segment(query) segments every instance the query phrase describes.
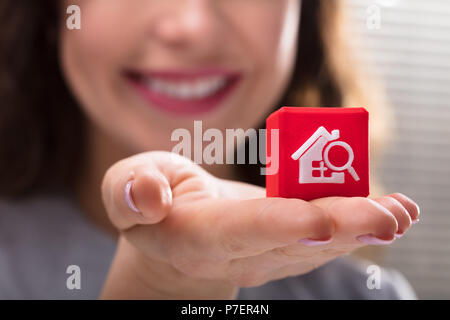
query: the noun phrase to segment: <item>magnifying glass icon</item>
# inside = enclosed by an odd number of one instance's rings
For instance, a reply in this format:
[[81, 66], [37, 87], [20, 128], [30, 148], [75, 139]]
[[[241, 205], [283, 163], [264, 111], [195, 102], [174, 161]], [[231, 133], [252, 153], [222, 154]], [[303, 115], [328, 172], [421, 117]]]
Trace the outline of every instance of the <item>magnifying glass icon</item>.
[[[352, 149], [350, 145], [342, 141], [337, 141], [329, 144], [326, 148], [324, 152], [324, 161], [327, 167], [335, 171], [342, 171], [347, 170], [351, 175], [354, 179], [355, 181], [359, 181], [360, 179], [356, 172], [352, 166], [352, 164], [354, 160], [354, 154]], [[329, 160], [329, 152], [331, 148], [336, 147], [334, 146], [339, 146], [344, 148], [347, 152], [349, 156], [348, 155], [348, 160], [346, 164], [342, 166], [338, 167], [333, 165]]]

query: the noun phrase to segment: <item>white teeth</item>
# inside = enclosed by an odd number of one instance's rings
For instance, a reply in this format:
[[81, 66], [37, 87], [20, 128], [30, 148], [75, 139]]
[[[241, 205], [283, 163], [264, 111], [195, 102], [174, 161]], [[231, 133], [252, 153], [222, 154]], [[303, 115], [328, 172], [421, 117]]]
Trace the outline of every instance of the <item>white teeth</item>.
[[226, 85], [227, 79], [221, 76], [218, 76], [207, 79], [198, 80], [190, 82], [177, 82], [151, 78], [145, 80], [146, 85], [153, 91], [171, 96], [175, 98], [184, 100], [195, 99], [203, 99], [216, 93]]

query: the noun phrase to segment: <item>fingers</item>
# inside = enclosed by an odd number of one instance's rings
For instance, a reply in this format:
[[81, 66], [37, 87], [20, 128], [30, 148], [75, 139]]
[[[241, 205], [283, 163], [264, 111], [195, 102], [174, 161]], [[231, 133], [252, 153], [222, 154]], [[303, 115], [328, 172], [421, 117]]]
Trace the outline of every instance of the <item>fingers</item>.
[[[198, 274], [204, 270], [211, 270], [213, 265], [218, 271], [220, 266], [226, 266], [230, 260], [256, 255], [269, 251], [274, 248], [295, 243], [302, 239], [308, 238], [315, 239], [329, 239], [333, 233], [334, 227], [332, 219], [319, 208], [305, 201], [294, 199], [284, 199], [278, 198], [239, 200], [233, 199], [213, 198], [177, 206], [174, 200], [174, 205], [170, 215], [159, 226], [158, 235], [152, 239], [157, 248], [164, 247], [164, 252], [160, 252], [161, 256], [177, 268], [186, 272]], [[162, 239], [172, 239], [168, 242], [158, 244]]]
[[377, 202], [387, 209], [393, 214], [397, 221], [398, 227], [396, 234], [395, 232], [395, 237], [398, 238], [402, 236], [407, 230], [411, 225], [412, 220], [410, 215], [403, 205], [399, 201], [392, 197], [388, 196], [377, 198], [373, 200]]
[[394, 235], [398, 232], [399, 226], [405, 231], [410, 225], [409, 215], [405, 208], [395, 199], [388, 197], [381, 197], [374, 201], [366, 198], [337, 198], [318, 199], [311, 202], [328, 213], [334, 223], [335, 229], [330, 242], [320, 243], [314, 243], [302, 241], [301, 244], [292, 244], [278, 247], [257, 257], [250, 257], [240, 262], [259, 266], [259, 268], [276, 269], [291, 264], [303, 262], [303, 267], [310, 268], [307, 261], [320, 265], [322, 261], [327, 261], [335, 257], [346, 254], [366, 244], [388, 244], [394, 240]]
[[[342, 242], [346, 242], [352, 244], [362, 239], [364, 243], [369, 242], [372, 236], [374, 238], [371, 244], [386, 244], [394, 239], [394, 236], [398, 229], [398, 222], [394, 215], [386, 208], [379, 203], [370, 199], [357, 197], [353, 198], [327, 198], [314, 200], [313, 203], [321, 207], [331, 215], [335, 223], [336, 229], [335, 237]], [[375, 243], [377, 238], [380, 243]]]
[[[130, 185], [130, 192], [125, 192], [125, 199], [129, 207], [144, 217], [145, 223], [143, 224], [154, 224], [159, 222], [165, 217], [169, 210], [172, 203], [172, 192], [169, 183], [164, 175], [155, 168], [151, 167], [140, 167], [136, 169], [134, 179], [129, 181], [127, 185]], [[130, 199], [131, 204], [126, 199]], [[121, 186], [117, 189], [122, 189]]]
[[235, 258], [259, 254], [277, 247], [292, 244], [304, 239], [329, 240], [334, 231], [334, 224], [330, 217], [321, 209], [305, 201], [294, 199], [283, 199], [271, 198], [267, 199], [243, 200], [227, 200], [220, 204], [211, 204], [217, 208], [207, 208], [211, 212], [219, 212], [215, 219], [217, 231], [215, 235], [216, 247], [224, 252], [226, 256]]
[[336, 224], [336, 237], [350, 241], [354, 238], [366, 244], [383, 245], [391, 243], [394, 239], [402, 236], [411, 225], [412, 221], [416, 221], [419, 214], [419, 207], [411, 199], [401, 194], [397, 193], [391, 195], [377, 198], [373, 200], [364, 198], [332, 198], [318, 199], [311, 202], [322, 207], [332, 216]]
[[329, 214], [335, 225], [334, 233], [330, 242], [312, 243], [301, 241], [301, 244], [292, 244], [278, 247], [263, 254], [233, 261], [234, 267], [251, 264], [253, 268], [266, 269], [274, 269], [295, 263], [303, 263], [303, 267], [309, 268], [305, 261], [312, 261], [319, 266], [321, 261], [327, 261], [335, 257], [346, 254], [365, 244], [388, 244], [405, 232], [411, 226], [411, 218], [414, 214], [416, 209], [415, 203], [409, 200], [411, 213], [397, 200], [389, 196], [385, 196], [373, 200], [362, 198], [332, 198], [318, 199], [311, 202]]
[[[335, 255], [340, 255], [367, 244], [383, 245], [391, 243], [399, 231], [404, 232], [410, 225], [409, 214], [399, 201], [384, 196], [376, 201], [364, 198], [332, 198], [320, 199], [310, 202], [294, 199], [284, 199], [276, 198], [247, 200], [225, 199], [211, 199], [191, 207], [184, 205], [185, 213], [179, 215], [177, 233], [185, 248], [198, 248], [198, 252], [205, 253], [210, 257], [233, 259], [258, 255], [271, 250], [284, 251], [279, 248], [290, 247], [286, 252], [295, 259], [307, 253], [300, 247], [326, 245], [334, 250], [329, 251]], [[340, 247], [333, 247], [334, 242], [338, 243]]]
[[149, 161], [145, 164], [139, 164], [132, 160], [128, 161], [121, 161], [111, 168], [105, 175], [102, 186], [102, 194], [105, 207], [112, 222], [118, 229], [123, 230], [131, 227], [137, 224], [152, 224], [160, 222], [168, 214], [172, 200], [171, 188], [168, 181], [164, 175]]
[[154, 224], [160, 222], [169, 212], [173, 197], [184, 192], [189, 192], [198, 187], [198, 183], [184, 183], [188, 180], [193, 181], [197, 176], [206, 179], [210, 177], [205, 171], [188, 159], [172, 153], [164, 152], [147, 152], [119, 161], [108, 170], [103, 180], [102, 187], [102, 197], [109, 216], [115, 226], [122, 230], [137, 224]]
[[405, 205], [391, 196], [385, 196], [372, 200], [364, 198], [334, 198], [318, 199], [311, 202], [328, 214], [335, 223], [335, 227], [331, 242], [317, 246], [302, 242], [298, 244], [291, 244], [278, 247], [261, 254], [232, 260], [228, 269], [228, 277], [241, 286], [251, 286], [260, 285], [268, 281], [293, 275], [304, 274], [318, 267], [339, 256], [347, 254], [357, 248], [367, 244], [389, 244], [400, 234], [404, 233], [411, 226], [411, 216], [416, 216], [417, 212], [416, 205], [412, 200], [395, 195], [405, 202]]
[[397, 193], [393, 194], [388, 195], [398, 201], [399, 201], [408, 212], [411, 218], [413, 223], [419, 222], [418, 221], [420, 213], [420, 209], [418, 205], [412, 200], [408, 197], [400, 193]]
[[303, 242], [299, 244], [292, 244], [278, 247], [262, 254], [233, 260], [230, 265], [229, 270], [230, 277], [240, 283], [251, 286], [260, 284], [270, 280], [291, 275], [303, 274], [339, 256], [347, 254], [357, 248], [367, 244], [388, 244], [405, 232], [411, 225], [411, 216], [415, 216], [417, 210], [413, 200], [404, 199], [401, 195], [411, 212], [406, 209], [404, 205], [394, 198], [389, 196], [380, 197], [374, 200], [362, 198], [328, 198], [311, 201], [316, 205], [329, 214], [335, 225], [332, 241], [318, 246]]

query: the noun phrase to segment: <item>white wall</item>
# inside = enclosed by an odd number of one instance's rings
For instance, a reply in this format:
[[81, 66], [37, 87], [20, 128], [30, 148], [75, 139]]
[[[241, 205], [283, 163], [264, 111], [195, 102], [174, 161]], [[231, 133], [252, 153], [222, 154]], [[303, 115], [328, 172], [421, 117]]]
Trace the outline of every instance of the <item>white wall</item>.
[[[397, 241], [388, 251], [386, 264], [397, 268], [407, 277], [421, 298], [450, 298], [450, 0], [344, 0], [349, 6], [349, 14], [352, 24], [351, 33], [361, 38], [359, 46], [369, 51], [369, 57], [359, 58], [365, 63], [370, 64], [375, 72], [384, 82], [388, 97], [396, 116], [396, 132], [390, 139], [391, 145], [382, 164], [382, 179], [389, 192], [400, 191], [416, 199], [422, 208], [421, 222], [403, 238]], [[367, 8], [375, 4], [381, 8], [381, 29], [369, 29], [366, 24], [368, 15]]]

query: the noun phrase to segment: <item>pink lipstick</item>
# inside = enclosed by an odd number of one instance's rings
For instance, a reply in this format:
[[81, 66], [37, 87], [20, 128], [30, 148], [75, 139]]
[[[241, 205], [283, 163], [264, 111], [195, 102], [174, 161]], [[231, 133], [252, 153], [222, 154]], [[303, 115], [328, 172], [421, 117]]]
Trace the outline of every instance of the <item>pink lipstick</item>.
[[205, 113], [216, 109], [220, 107], [226, 99], [230, 96], [237, 86], [241, 78], [241, 74], [237, 72], [233, 72], [217, 69], [211, 70], [185, 71], [134, 72], [136, 71], [126, 72], [125, 75], [137, 92], [149, 105], [174, 114], [192, 114]]

